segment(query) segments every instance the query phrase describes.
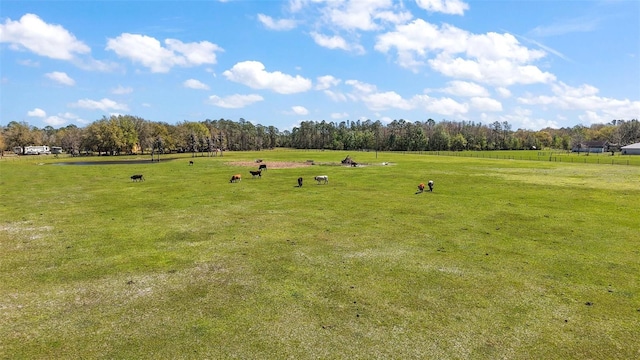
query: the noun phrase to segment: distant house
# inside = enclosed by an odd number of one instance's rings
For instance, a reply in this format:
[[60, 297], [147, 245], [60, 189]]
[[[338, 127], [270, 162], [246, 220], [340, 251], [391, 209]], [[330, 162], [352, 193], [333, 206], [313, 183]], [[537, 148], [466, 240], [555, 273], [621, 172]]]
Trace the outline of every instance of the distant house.
[[590, 142], [580, 143], [572, 148], [572, 152], [602, 153], [608, 151], [608, 147], [609, 145], [608, 141], [588, 141]]
[[624, 155], [640, 155], [640, 143], [636, 143], [621, 147], [621, 154]]

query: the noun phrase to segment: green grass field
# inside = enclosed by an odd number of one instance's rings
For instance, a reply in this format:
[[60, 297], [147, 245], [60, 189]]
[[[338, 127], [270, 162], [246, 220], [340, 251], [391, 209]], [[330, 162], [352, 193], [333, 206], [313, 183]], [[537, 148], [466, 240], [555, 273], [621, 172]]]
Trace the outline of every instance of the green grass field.
[[[259, 152], [225, 152], [224, 157], [162, 158], [159, 163], [104, 165], [53, 165], [60, 162], [134, 159], [105, 157], [75, 158], [29, 157], [0, 161], [0, 359], [576, 359], [639, 359], [640, 353], [640, 167], [633, 166], [383, 153], [275, 150]], [[252, 179], [248, 171], [257, 169], [257, 157], [271, 167], [261, 179]], [[418, 183], [433, 179], [435, 192], [416, 194]], [[354, 168], [338, 165], [347, 154], [365, 166]], [[329, 175], [329, 185], [316, 185], [314, 175]], [[131, 182], [130, 175], [144, 173], [145, 182]], [[244, 175], [241, 183], [228, 183], [235, 172]], [[287, 162], [297, 162], [301, 167], [276, 167]], [[297, 177], [304, 177], [304, 187], [297, 188]], [[315, 165], [301, 166], [310, 159]]]

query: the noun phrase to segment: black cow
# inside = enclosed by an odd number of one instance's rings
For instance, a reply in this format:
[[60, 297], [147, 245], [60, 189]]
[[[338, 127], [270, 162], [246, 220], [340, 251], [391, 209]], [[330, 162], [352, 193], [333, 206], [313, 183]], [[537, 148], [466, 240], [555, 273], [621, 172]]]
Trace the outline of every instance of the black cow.
[[260, 171], [264, 170], [265, 172], [267, 169], [267, 165], [265, 164], [261, 164], [260, 163], [259, 168], [258, 170]]
[[132, 181], [143, 181], [145, 180], [142, 174], [135, 174], [137, 175], [132, 175], [131, 178]]
[[194, 164], [194, 162], [193, 161], [189, 161], [189, 166], [195, 165]]
[[303, 179], [304, 178], [300, 177], [297, 179], [298, 185], [298, 187], [302, 187], [303, 183]]
[[248, 171], [251, 173], [252, 177], [256, 177], [256, 176], [260, 178], [261, 178], [261, 170], [255, 171], [250, 171], [252, 170]]

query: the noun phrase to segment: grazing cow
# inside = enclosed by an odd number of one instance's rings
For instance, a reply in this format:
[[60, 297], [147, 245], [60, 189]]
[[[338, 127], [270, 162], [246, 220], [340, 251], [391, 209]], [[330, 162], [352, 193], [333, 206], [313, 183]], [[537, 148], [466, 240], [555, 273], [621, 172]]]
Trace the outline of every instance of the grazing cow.
[[248, 171], [251, 173], [252, 177], [256, 177], [256, 176], [260, 178], [261, 178], [261, 172], [260, 170], [256, 171], [250, 171], [252, 170]]
[[194, 162], [193, 161], [189, 161], [189, 166], [195, 165], [194, 164]]
[[420, 183], [418, 186], [418, 192], [423, 192], [425, 188], [425, 184], [424, 183]]
[[432, 192], [433, 190], [434, 182], [431, 180], [429, 180], [428, 183], [429, 191]]
[[351, 167], [357, 167], [358, 164], [355, 162], [351, 162]]
[[320, 176], [315, 176], [314, 178], [318, 183], [318, 184], [322, 183], [327, 184], [328, 182], [328, 177], [327, 175], [324, 175]]
[[259, 168], [258, 170], [260, 171], [264, 170], [265, 172], [267, 169], [267, 165], [265, 164], [261, 164], [260, 163]]
[[297, 179], [298, 183], [298, 187], [302, 187], [303, 183], [303, 179], [304, 178], [300, 177]]
[[230, 183], [233, 183], [241, 181], [241, 174], [236, 174], [234, 175], [233, 175], [230, 181]]
[[130, 177], [132, 181], [136, 182], [137, 181], [143, 181], [145, 180], [142, 174], [135, 174], [137, 175], [133, 175]]

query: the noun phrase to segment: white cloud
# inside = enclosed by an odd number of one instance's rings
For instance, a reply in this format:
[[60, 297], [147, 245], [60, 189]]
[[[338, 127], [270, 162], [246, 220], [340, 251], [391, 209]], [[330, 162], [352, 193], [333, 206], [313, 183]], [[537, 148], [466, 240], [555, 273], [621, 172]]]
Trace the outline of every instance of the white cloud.
[[26, 49], [38, 55], [61, 60], [70, 60], [74, 58], [76, 54], [86, 54], [90, 52], [90, 48], [61, 26], [49, 24], [45, 22], [36, 15], [32, 14], [24, 14], [19, 21], [14, 21], [7, 19], [3, 25], [0, 25], [0, 43], [9, 43], [13, 50], [17, 50]]
[[360, 30], [369, 31], [378, 29], [379, 25], [374, 22], [373, 18], [377, 13], [390, 8], [392, 4], [392, 0], [369, 0], [365, 1], [355, 1], [343, 2], [339, 1], [331, 2], [327, 2], [328, 8], [325, 9], [325, 15], [331, 23], [343, 29], [352, 30]]
[[529, 32], [529, 34], [539, 37], [556, 36], [579, 32], [591, 32], [597, 28], [601, 19], [594, 17], [590, 18], [586, 17], [582, 17], [565, 20], [549, 25], [538, 26]]
[[512, 96], [512, 95], [511, 91], [507, 88], [503, 87], [497, 87], [495, 90], [497, 94], [503, 98], [508, 98]]
[[378, 93], [373, 93], [359, 96], [359, 100], [363, 101], [367, 107], [371, 110], [376, 111], [389, 109], [394, 108], [405, 110], [409, 110], [414, 107], [411, 103], [401, 97], [400, 95], [393, 91], [386, 92]]
[[210, 96], [208, 103], [219, 107], [226, 108], [242, 108], [257, 102], [264, 100], [262, 96], [254, 94], [244, 95], [236, 94], [222, 98], [216, 95]]
[[119, 86], [111, 91], [114, 94], [121, 95], [128, 94], [133, 92], [133, 88], [129, 87], [124, 87], [120, 85]]
[[[559, 128], [558, 122], [552, 119], [536, 118], [532, 118], [532, 111], [526, 108], [516, 107], [511, 114], [500, 115], [497, 120], [497, 121], [501, 122], [507, 121], [512, 127], [512, 129], [540, 129], [548, 127], [551, 128]], [[490, 122], [496, 121], [494, 116], [490, 117], [484, 116], [483, 121]]]
[[194, 89], [209, 90], [209, 86], [195, 79], [189, 79], [185, 81], [184, 80], [183, 85], [184, 87]]
[[325, 90], [337, 85], [340, 84], [341, 80], [334, 77], [330, 75], [324, 75], [326, 76], [321, 76], [317, 78], [317, 83], [315, 87], [316, 90]]
[[338, 35], [334, 36], [327, 36], [320, 34], [316, 32], [312, 32], [311, 35], [316, 44], [326, 48], [333, 49], [340, 49], [348, 51], [350, 48], [345, 39]]
[[432, 69], [449, 77], [472, 80], [476, 82], [500, 86], [515, 84], [548, 83], [555, 80], [555, 75], [542, 71], [531, 63], [544, 57], [546, 53], [541, 50], [531, 50], [519, 43], [516, 37], [510, 34], [500, 34], [492, 32], [484, 34], [473, 34], [450, 25], [436, 26], [421, 19], [417, 19], [408, 24], [397, 26], [395, 30], [378, 36], [374, 49], [387, 54], [394, 48], [397, 53], [397, 63], [401, 66], [415, 71], [426, 64], [430, 65]]
[[305, 115], [309, 114], [309, 112], [305, 107], [301, 106], [293, 106], [292, 109], [293, 113], [297, 115]]
[[469, 9], [469, 5], [463, 1], [459, 0], [416, 0], [417, 5], [422, 8], [428, 11], [433, 12], [439, 12], [447, 14], [456, 15], [463, 15], [464, 11]]
[[62, 113], [55, 115], [50, 116], [43, 120], [47, 124], [53, 126], [59, 126], [64, 125], [72, 121], [86, 124], [88, 122], [79, 118], [78, 116], [72, 113], [66, 112], [67, 113]]
[[370, 84], [358, 81], [359, 80], [348, 80], [344, 83], [351, 86], [358, 92], [363, 93], [372, 93], [376, 91], [377, 91], [377, 89], [375, 85]]
[[43, 110], [39, 108], [36, 108], [32, 110], [27, 112], [27, 115], [31, 117], [39, 117], [43, 118], [46, 117], [46, 112]]
[[65, 73], [63, 72], [53, 72], [45, 74], [46, 77], [61, 84], [71, 86], [75, 85], [75, 81], [71, 78]]
[[348, 118], [349, 116], [349, 114], [345, 112], [341, 112], [343, 113], [331, 113], [330, 116], [333, 119], [341, 119]]
[[461, 81], [449, 81], [447, 87], [441, 90], [444, 92], [452, 95], [470, 97], [476, 96], [479, 97], [485, 97], [489, 95], [489, 92], [483, 87], [477, 84], [471, 82]]
[[331, 90], [324, 90], [325, 95], [326, 95], [332, 100], [335, 102], [343, 102], [347, 101], [347, 99], [346, 95], [340, 92], [335, 92]]
[[447, 116], [465, 114], [468, 112], [469, 106], [458, 102], [450, 98], [433, 98], [426, 95], [417, 95], [412, 98], [412, 103], [416, 106], [423, 109], [428, 113], [434, 113]]
[[364, 54], [365, 50], [360, 44], [354, 43], [350, 44], [341, 36], [337, 35], [333, 36], [327, 36], [320, 34], [316, 32], [312, 32], [311, 35], [315, 43], [323, 47], [330, 49], [339, 49], [352, 52], [359, 54]]
[[564, 110], [572, 110], [585, 111], [578, 119], [589, 124], [598, 123], [605, 123], [609, 122], [613, 119], [626, 118], [636, 118], [640, 112], [640, 101], [632, 101], [628, 99], [622, 100], [598, 96], [598, 89], [590, 85], [584, 84], [578, 87], [573, 87], [561, 82], [552, 84], [551, 89], [554, 95], [527, 95], [517, 98], [518, 103], [525, 105], [538, 106], [542, 106], [547, 109], [552, 107]]
[[275, 30], [279, 31], [290, 30], [296, 27], [297, 24], [295, 20], [289, 19], [285, 19], [275, 20], [271, 17], [263, 14], [258, 14], [258, 20], [267, 28], [271, 30]]
[[46, 119], [43, 121], [49, 125], [54, 126], [59, 126], [67, 123], [69, 121], [68, 120], [58, 116], [53, 115], [46, 118]]
[[173, 66], [181, 66], [185, 67], [196, 66], [204, 64], [214, 64], [217, 62], [216, 53], [224, 50], [220, 47], [207, 41], [186, 43], [173, 39], [167, 39], [164, 41], [165, 47], [155, 38], [143, 35], [124, 33], [119, 36], [108, 40], [106, 49], [114, 51], [120, 57], [129, 59], [135, 63], [139, 63], [148, 68], [153, 72], [160, 73], [168, 72]]
[[34, 61], [30, 59], [26, 59], [24, 60], [20, 60], [17, 62], [21, 65], [31, 67], [39, 67], [40, 65], [40, 63], [36, 61]]
[[472, 108], [475, 110], [482, 111], [486, 111], [497, 112], [503, 110], [502, 103], [494, 99], [487, 97], [472, 97], [470, 100], [471, 109]]
[[98, 101], [89, 99], [85, 99], [79, 100], [76, 102], [69, 105], [72, 107], [83, 108], [92, 110], [113, 111], [128, 111], [129, 109], [126, 104], [122, 104], [106, 98], [104, 98]]
[[541, 71], [539, 68], [531, 65], [522, 65], [512, 62], [507, 59], [497, 60], [467, 60], [459, 57], [453, 58], [446, 56], [439, 56], [434, 59], [428, 61], [433, 69], [448, 77], [467, 79], [482, 83], [503, 87], [518, 84], [550, 83], [557, 78], [551, 73]]
[[265, 67], [261, 62], [255, 61], [244, 61], [236, 64], [229, 70], [224, 71], [223, 74], [228, 80], [243, 84], [254, 89], [269, 89], [281, 94], [290, 94], [304, 92], [308, 91], [312, 85], [311, 81], [298, 75], [292, 76], [278, 71], [272, 72], [265, 71]]

